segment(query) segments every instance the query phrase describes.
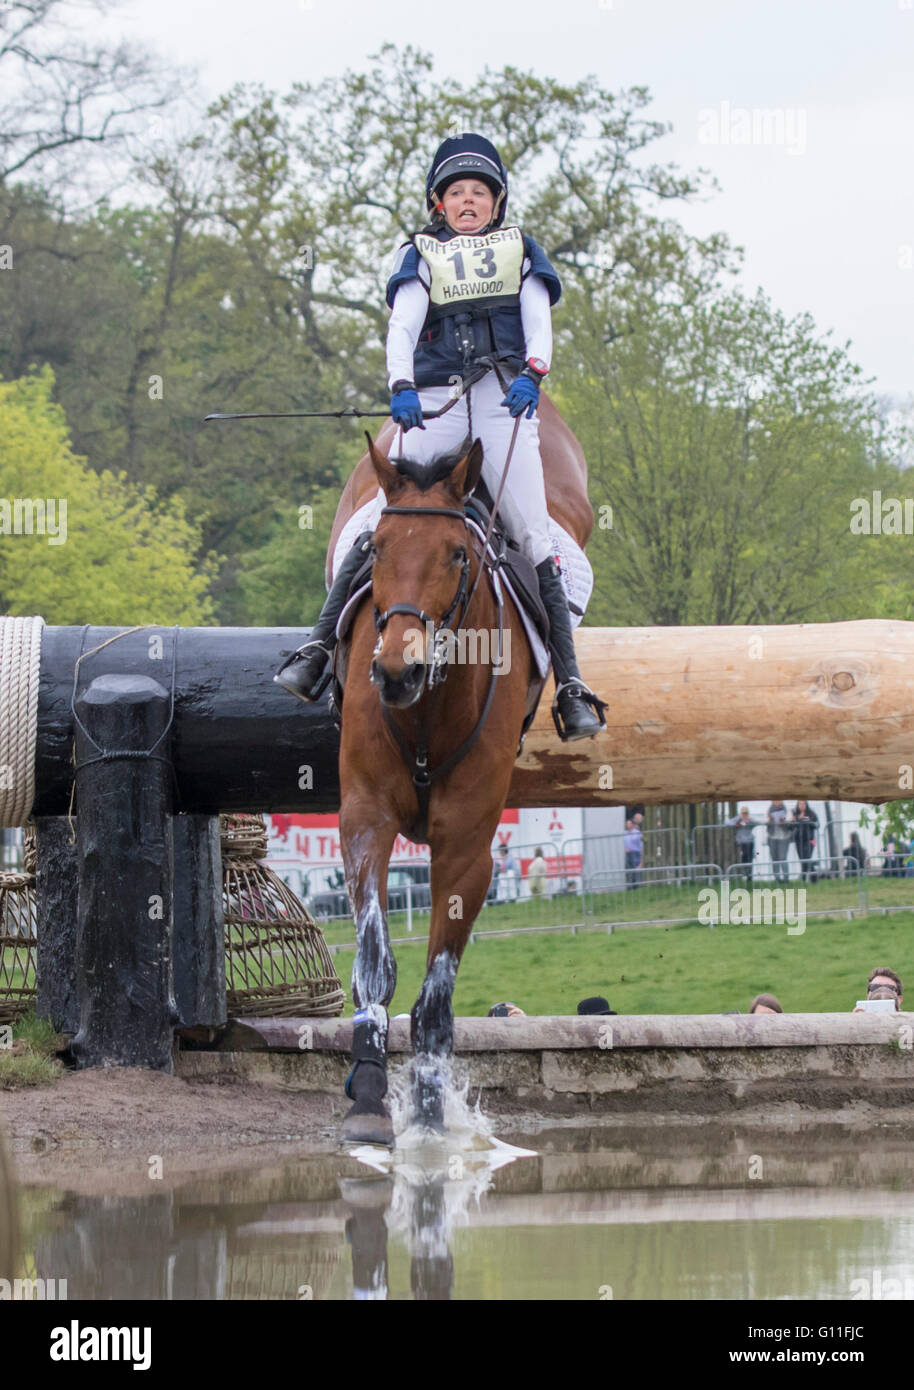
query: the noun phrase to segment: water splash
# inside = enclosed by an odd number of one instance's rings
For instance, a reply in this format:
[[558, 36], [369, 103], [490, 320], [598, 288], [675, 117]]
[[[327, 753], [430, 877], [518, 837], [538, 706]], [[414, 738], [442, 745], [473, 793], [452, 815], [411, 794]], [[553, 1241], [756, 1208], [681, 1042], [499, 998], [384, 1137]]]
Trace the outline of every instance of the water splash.
[[[468, 1225], [470, 1210], [477, 1207], [493, 1184], [495, 1171], [519, 1158], [536, 1156], [534, 1152], [504, 1143], [493, 1134], [491, 1122], [482, 1112], [478, 1098], [471, 1103], [465, 1066], [448, 1058], [434, 1063], [443, 1088], [445, 1132], [434, 1132], [413, 1120], [413, 1092], [416, 1066], [430, 1066], [430, 1058], [415, 1058], [391, 1071], [388, 1096], [397, 1143], [393, 1150], [367, 1145], [350, 1150], [350, 1155], [380, 1176], [362, 1180], [340, 1179], [341, 1194], [360, 1219], [348, 1227], [355, 1271], [357, 1261], [360, 1273], [356, 1297], [386, 1297], [386, 1238], [388, 1234], [406, 1244], [411, 1256], [411, 1281], [415, 1298], [450, 1298], [453, 1290], [453, 1261], [449, 1247], [454, 1228]], [[363, 1216], [366, 1203], [373, 1209], [370, 1217]]]
[[[390, 1107], [396, 1140], [393, 1151], [367, 1145], [349, 1150], [351, 1156], [380, 1172], [404, 1171], [416, 1166], [424, 1181], [437, 1176], [459, 1182], [465, 1170], [492, 1172], [519, 1157], [534, 1156], [534, 1152], [504, 1143], [494, 1135], [491, 1120], [482, 1112], [480, 1093], [471, 1101], [467, 1066], [451, 1057], [433, 1059], [419, 1056], [390, 1069], [387, 1101]], [[432, 1132], [413, 1118], [413, 1086], [416, 1067], [434, 1068], [438, 1073], [443, 1091], [445, 1133]]]

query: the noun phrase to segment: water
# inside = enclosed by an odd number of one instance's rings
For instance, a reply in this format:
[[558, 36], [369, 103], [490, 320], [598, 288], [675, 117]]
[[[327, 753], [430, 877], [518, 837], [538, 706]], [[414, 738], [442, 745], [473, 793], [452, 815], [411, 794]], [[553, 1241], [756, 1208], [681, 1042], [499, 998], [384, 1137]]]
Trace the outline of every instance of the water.
[[499, 1121], [497, 1128], [452, 1085], [447, 1098], [448, 1133], [436, 1137], [408, 1127], [403, 1073], [393, 1077], [391, 1099], [398, 1140], [396, 1150], [325, 1151], [265, 1168], [200, 1176], [167, 1189], [152, 1182], [140, 1194], [99, 1197], [41, 1187], [21, 1192], [26, 1275], [67, 1282], [68, 1298], [195, 1299], [694, 1299], [914, 1299], [914, 1133], [902, 1126], [792, 1126], [751, 1131], [701, 1123], [583, 1125]]

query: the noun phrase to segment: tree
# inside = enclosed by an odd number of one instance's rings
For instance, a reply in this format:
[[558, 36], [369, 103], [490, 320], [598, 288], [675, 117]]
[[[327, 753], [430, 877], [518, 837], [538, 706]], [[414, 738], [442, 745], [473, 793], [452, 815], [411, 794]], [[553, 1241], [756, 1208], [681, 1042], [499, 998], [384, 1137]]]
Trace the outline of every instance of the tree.
[[86, 151], [104, 144], [107, 150], [122, 143], [146, 121], [147, 114], [174, 100], [180, 88], [173, 69], [138, 48], [125, 43], [111, 45], [88, 36], [92, 14], [103, 16], [112, 6], [103, 0], [79, 4], [60, 0], [6, 0], [0, 7], [0, 86], [7, 97], [0, 105], [0, 185], [21, 178], [42, 179], [45, 187], [72, 185], [74, 166], [70, 156], [79, 151], [84, 169]]
[[862, 543], [850, 528], [852, 502], [862, 491], [898, 477], [882, 431], [878, 411], [848, 353], [817, 334], [808, 315], [787, 320], [761, 292], [749, 299], [738, 293], [688, 294], [658, 302], [637, 286], [631, 294], [571, 295], [577, 364], [560, 358], [561, 399], [589, 458], [592, 502], [609, 526], [597, 530], [589, 551], [598, 575], [589, 621], [617, 624], [774, 623], [866, 616], [873, 582], [900, 572], [901, 552]]
[[210, 623], [214, 616], [206, 588], [216, 572], [213, 557], [197, 558], [199, 535], [176, 498], [162, 505], [150, 489], [138, 489], [108, 471], [96, 474], [71, 452], [63, 410], [52, 401], [53, 375], [48, 367], [38, 374], [13, 382], [0, 382], [0, 436], [5, 442], [0, 458], [0, 605], [7, 614], [40, 614], [47, 622], [61, 624]]
[[312, 541], [280, 521], [339, 485], [361, 453], [361, 440], [346, 426], [317, 421], [202, 425], [210, 411], [324, 409], [354, 403], [382, 406], [386, 393], [383, 341], [387, 317], [384, 287], [392, 246], [422, 222], [426, 164], [439, 139], [455, 128], [479, 124], [497, 136], [511, 165], [512, 217], [525, 216], [573, 284], [650, 276], [652, 284], [681, 271], [684, 243], [707, 274], [724, 259], [723, 242], [689, 243], [643, 209], [700, 191], [704, 184], [649, 163], [644, 151], [666, 128], [644, 117], [648, 96], [641, 88], [614, 97], [591, 78], [570, 88], [509, 69], [443, 92], [427, 55], [387, 47], [361, 72], [279, 95], [256, 87], [232, 89], [188, 137], [147, 139], [134, 168], [149, 205], [102, 204], [83, 216], [66, 215], [41, 189], [0, 189], [15, 236], [15, 269], [5, 275], [0, 311], [0, 373], [15, 377], [50, 361], [75, 446], [97, 470], [119, 472], [163, 498], [180, 496], [206, 547], [228, 556], [213, 591], [222, 622], [251, 622], [251, 601], [267, 621], [256, 556], [263, 546], [263, 574], [285, 610], [292, 601], [279, 576], [288, 563], [294, 573]]

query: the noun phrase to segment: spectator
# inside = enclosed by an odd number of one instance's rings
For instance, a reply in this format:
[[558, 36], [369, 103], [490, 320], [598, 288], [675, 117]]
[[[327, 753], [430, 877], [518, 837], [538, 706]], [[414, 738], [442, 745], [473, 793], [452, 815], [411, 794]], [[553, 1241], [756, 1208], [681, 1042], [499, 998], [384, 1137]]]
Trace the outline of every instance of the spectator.
[[777, 997], [769, 993], [759, 993], [753, 1000], [749, 1009], [749, 1014], [783, 1014], [783, 1009]]
[[492, 1006], [488, 1012], [488, 1017], [497, 1017], [501, 1016], [512, 1017], [526, 1017], [526, 1013], [515, 1004], [509, 1001], [503, 1001]]
[[896, 865], [897, 861], [895, 836], [890, 835], [883, 841], [884, 856], [882, 876], [896, 876]]
[[901, 979], [893, 970], [886, 968], [875, 968], [870, 974], [867, 984], [867, 993], [868, 997], [871, 990], [881, 988], [891, 989], [895, 994], [898, 1009], [902, 1010], [903, 1000], [903, 988]]
[[[892, 1001], [896, 1012], [899, 1008], [897, 995], [894, 990], [884, 986], [879, 986], [874, 988], [868, 988], [866, 997], [868, 1001], [882, 1000], [887, 1001]], [[861, 1013], [866, 1011], [859, 1007], [855, 1007], [853, 1013]]]
[[760, 822], [751, 819], [748, 806], [742, 806], [738, 815], [728, 820], [727, 825], [735, 827], [735, 841], [740, 854], [740, 860], [744, 875], [748, 882], [752, 882], [755, 849], [754, 842], [754, 829]]
[[769, 806], [767, 818], [768, 822], [768, 842], [775, 881], [787, 883], [789, 877], [787, 865], [787, 857], [793, 833], [793, 828], [783, 801], [774, 799]]
[[587, 997], [578, 1003], [577, 1010], [578, 1015], [609, 1015], [618, 1016], [617, 1011], [611, 1010], [607, 999], [601, 996]]
[[635, 823], [634, 819], [626, 820], [624, 840], [626, 879], [626, 888], [640, 886], [641, 880], [641, 869], [643, 854], [643, 838], [641, 830]]
[[801, 865], [802, 881], [814, 882], [817, 878], [812, 865], [813, 852], [816, 847], [816, 838], [818, 826], [818, 817], [805, 800], [799, 799], [796, 804], [793, 815], [795, 829], [794, 834], [797, 855]]
[[857, 832], [850, 832], [848, 845], [844, 849], [843, 854], [846, 861], [848, 861], [847, 868], [851, 873], [856, 874], [863, 871], [866, 861], [866, 856]]
[[498, 852], [499, 857], [496, 863], [496, 869], [498, 876], [496, 898], [498, 902], [515, 901], [519, 898], [519, 867], [516, 860], [511, 857], [507, 845], [501, 845]]
[[545, 891], [545, 880], [547, 871], [542, 848], [537, 847], [533, 858], [528, 867], [527, 876], [531, 896], [542, 896]]

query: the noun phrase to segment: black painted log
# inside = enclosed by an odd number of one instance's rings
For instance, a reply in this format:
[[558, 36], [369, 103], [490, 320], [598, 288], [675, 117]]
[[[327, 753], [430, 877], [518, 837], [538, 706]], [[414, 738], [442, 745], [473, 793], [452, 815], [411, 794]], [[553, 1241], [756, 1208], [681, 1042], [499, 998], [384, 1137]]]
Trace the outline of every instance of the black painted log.
[[335, 811], [339, 807], [338, 760], [339, 738], [324, 701], [308, 706], [272, 682], [283, 655], [306, 641], [308, 629], [164, 628], [141, 629], [46, 627], [42, 640], [36, 771], [35, 815], [63, 815], [68, 810], [73, 771], [71, 757], [74, 728], [71, 706], [76, 660], [113, 636], [118, 639], [81, 660], [78, 682], [79, 690], [104, 671], [151, 677], [170, 692], [174, 657], [175, 711], [172, 750], [179, 792], [178, 811], [211, 814], [235, 811]]
[[[77, 701], [77, 843], [80, 877], [76, 971], [81, 1023], [71, 1049], [79, 1067], [117, 1065], [172, 1071], [172, 1030], [175, 1020], [171, 967], [172, 881], [171, 769], [168, 762], [169, 692], [149, 675], [98, 675]], [[154, 752], [156, 757], [109, 759], [100, 753]]]
[[173, 817], [174, 919], [172, 950], [175, 999], [180, 1025], [188, 1027], [218, 1027], [226, 1022], [226, 979], [222, 875], [218, 816], [178, 815]]
[[36, 1013], [38, 1017], [49, 1019], [57, 1032], [73, 1035], [78, 1031], [79, 1008], [75, 977], [78, 901], [78, 859], [75, 838], [71, 844], [71, 830], [68, 817], [41, 817], [36, 821], [37, 977]]

